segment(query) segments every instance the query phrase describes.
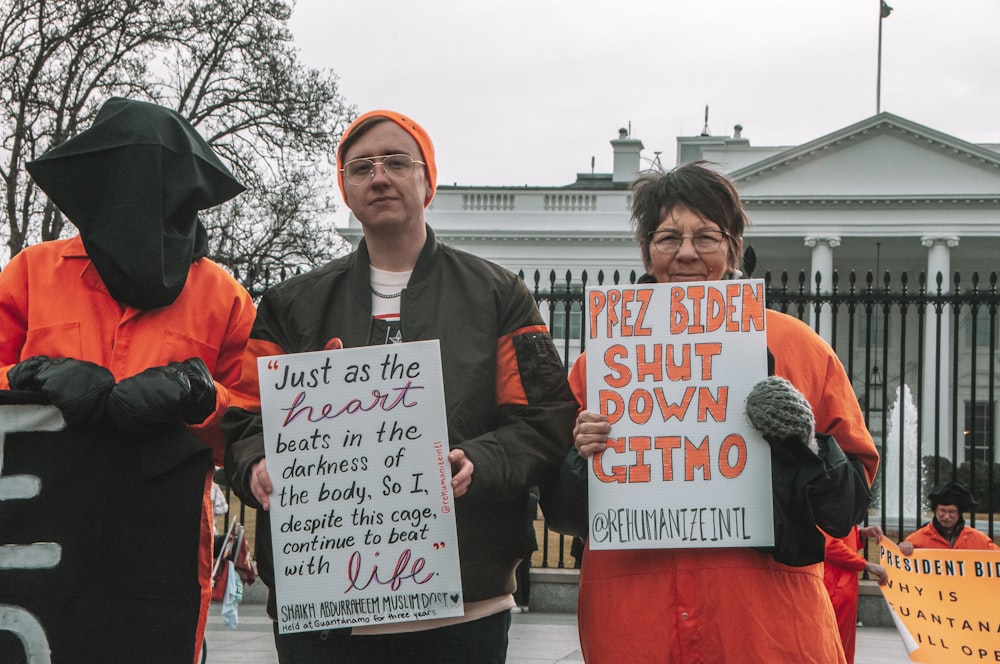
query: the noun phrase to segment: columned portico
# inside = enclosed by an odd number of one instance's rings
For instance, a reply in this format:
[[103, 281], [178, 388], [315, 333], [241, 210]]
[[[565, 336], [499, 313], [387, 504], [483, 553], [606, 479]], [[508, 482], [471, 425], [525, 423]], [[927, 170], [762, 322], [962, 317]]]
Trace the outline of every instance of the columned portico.
[[[840, 245], [842, 239], [838, 236], [809, 235], [804, 238], [804, 245], [812, 249], [811, 264], [811, 271], [809, 277], [810, 290], [815, 290], [817, 275], [819, 275], [819, 293], [831, 293], [833, 274], [833, 250]], [[817, 331], [828, 343], [832, 340], [832, 328], [830, 311], [828, 307], [824, 307], [820, 314], [819, 326]]]
[[[946, 306], [941, 316], [928, 316], [926, 326], [926, 340], [924, 362], [926, 369], [924, 376], [923, 395], [919, 420], [926, 449], [935, 443], [935, 430], [937, 439], [944, 448], [951, 445], [950, 409], [947, 403], [937, 402], [935, 386], [948, 385], [951, 375], [950, 326], [951, 316], [950, 307]], [[959, 245], [959, 236], [947, 234], [929, 234], [921, 237], [921, 244], [927, 248], [927, 287], [929, 293], [936, 293], [938, 288], [938, 275], [941, 275], [941, 294], [950, 293], [951, 250]]]

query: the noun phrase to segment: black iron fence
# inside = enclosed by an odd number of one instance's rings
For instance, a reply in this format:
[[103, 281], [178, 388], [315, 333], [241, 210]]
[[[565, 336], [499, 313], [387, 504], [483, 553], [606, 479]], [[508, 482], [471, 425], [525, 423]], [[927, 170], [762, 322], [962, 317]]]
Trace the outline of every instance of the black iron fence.
[[[767, 306], [802, 319], [828, 340], [844, 364], [882, 458], [876, 482], [869, 522], [879, 524], [894, 540], [903, 538], [927, 520], [927, 489], [942, 481], [959, 481], [971, 487], [979, 502], [978, 510], [970, 515], [967, 523], [997, 538], [996, 516], [1000, 509], [1000, 467], [997, 463], [996, 414], [997, 311], [1000, 304], [996, 272], [984, 281], [975, 273], [967, 280], [954, 273], [949, 286], [941, 273], [929, 283], [922, 272], [913, 283], [905, 272], [894, 279], [887, 272], [878, 279], [869, 271], [863, 278], [852, 272], [843, 280], [835, 272], [829, 285], [816, 278], [765, 275]], [[547, 321], [568, 368], [586, 347], [586, 320], [583, 295], [587, 286], [636, 282], [637, 274], [572, 272], [523, 275]], [[542, 544], [543, 567], [573, 567], [568, 541], [547, 534]]]
[[[906, 273], [859, 276], [852, 271], [844, 280], [835, 272], [829, 285], [803, 274], [765, 275], [767, 306], [804, 320], [828, 340], [844, 364], [882, 458], [873, 491], [873, 505], [868, 518], [895, 539], [901, 539], [927, 519], [927, 490], [939, 481], [959, 481], [970, 487], [980, 503], [976, 512], [970, 514], [968, 523], [997, 539], [1000, 534], [996, 521], [1000, 508], [1000, 466], [997, 462], [996, 413], [997, 396], [998, 314], [1000, 303], [996, 272], [983, 281], [976, 272], [968, 280], [955, 273], [948, 284], [940, 273], [929, 282], [922, 273], [912, 282]], [[639, 273], [591, 273], [584, 270], [561, 273], [521, 275], [532, 291], [568, 368], [586, 347], [584, 292], [587, 286], [636, 282]], [[570, 540], [542, 529], [541, 553], [542, 567], [573, 568], [577, 560]], [[253, 528], [253, 516], [240, 507], [236, 513]], [[287, 275], [282, 269], [264, 280], [278, 282]]]

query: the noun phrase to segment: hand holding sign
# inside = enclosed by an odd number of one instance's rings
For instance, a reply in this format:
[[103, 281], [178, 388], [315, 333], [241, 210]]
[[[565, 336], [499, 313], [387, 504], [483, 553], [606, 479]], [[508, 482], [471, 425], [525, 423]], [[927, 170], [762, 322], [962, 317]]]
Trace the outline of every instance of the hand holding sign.
[[587, 372], [587, 401], [596, 411], [579, 413], [573, 437], [579, 455], [589, 457], [590, 547], [596, 549], [767, 546], [774, 542], [769, 449], [758, 432], [747, 426], [741, 407], [752, 385], [767, 374], [762, 280], [734, 282], [695, 282], [587, 289], [589, 329]]
[[456, 449], [449, 452], [448, 459], [452, 468], [452, 477], [451, 484], [455, 498], [460, 497], [466, 493], [471, 485], [474, 468], [474, 464], [465, 454], [464, 450]]
[[279, 629], [281, 633], [461, 615], [463, 609], [453, 499], [467, 491], [473, 478], [473, 463], [460, 448], [449, 452], [438, 342], [432, 341], [258, 358], [266, 457], [252, 468], [251, 491], [271, 514]]
[[588, 459], [596, 453], [605, 451], [607, 445], [607, 439], [611, 432], [611, 426], [606, 416], [589, 410], [579, 412], [574, 429], [574, 444], [580, 456]]

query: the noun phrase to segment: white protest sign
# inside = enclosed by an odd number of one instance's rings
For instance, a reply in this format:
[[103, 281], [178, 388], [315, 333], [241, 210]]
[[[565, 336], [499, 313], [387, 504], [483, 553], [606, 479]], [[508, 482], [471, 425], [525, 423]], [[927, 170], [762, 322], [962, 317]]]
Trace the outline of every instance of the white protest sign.
[[745, 419], [745, 400], [753, 385], [767, 376], [767, 355], [764, 322], [764, 286], [762, 280], [731, 281], [613, 286], [588, 289], [587, 393], [588, 409], [607, 415], [612, 426], [607, 449], [592, 458], [589, 481], [590, 547], [597, 549], [694, 548], [768, 546], [774, 544], [770, 456], [769, 446]]
[[260, 393], [268, 471], [274, 486], [270, 510], [279, 629], [282, 633], [463, 615], [463, 607], [453, 499], [439, 345], [437, 340], [259, 358]]

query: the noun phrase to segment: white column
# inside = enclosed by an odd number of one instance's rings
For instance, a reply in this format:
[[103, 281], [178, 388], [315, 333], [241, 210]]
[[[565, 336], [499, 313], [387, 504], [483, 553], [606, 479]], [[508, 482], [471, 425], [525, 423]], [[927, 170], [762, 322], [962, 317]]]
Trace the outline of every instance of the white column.
[[[811, 235], [804, 238], [804, 246], [812, 248], [812, 263], [808, 281], [810, 291], [815, 291], [816, 277], [818, 272], [820, 276], [820, 293], [830, 293], [832, 289], [833, 267], [833, 249], [840, 245], [842, 239], [838, 236], [827, 236]], [[817, 332], [829, 343], [832, 339], [832, 321], [829, 306], [824, 306], [820, 312]]]
[[[935, 420], [937, 419], [937, 432], [943, 457], [950, 450], [953, 433], [950, 423], [951, 390], [956, 389], [951, 383], [952, 342], [950, 332], [952, 313], [949, 306], [945, 306], [941, 314], [940, 337], [940, 354], [938, 354], [938, 329], [934, 310], [928, 306], [928, 316], [925, 333], [924, 375], [923, 396], [919, 418], [923, 439], [923, 450], [925, 455], [933, 454], [935, 435]], [[941, 294], [950, 293], [950, 250], [959, 245], [959, 237], [952, 235], [926, 235], [921, 237], [921, 244], [928, 248], [927, 278], [927, 289], [929, 294], [937, 294], [937, 273], [942, 275]], [[935, 388], [940, 385], [941, 395], [935, 402]]]

